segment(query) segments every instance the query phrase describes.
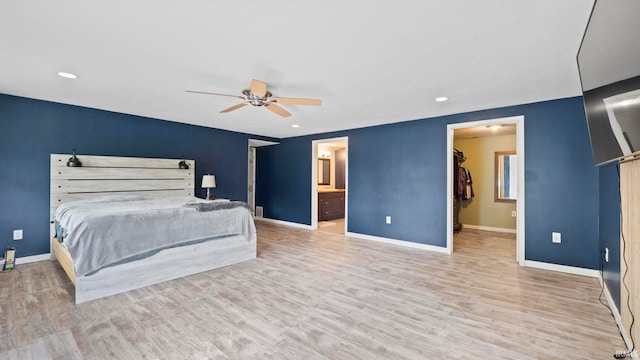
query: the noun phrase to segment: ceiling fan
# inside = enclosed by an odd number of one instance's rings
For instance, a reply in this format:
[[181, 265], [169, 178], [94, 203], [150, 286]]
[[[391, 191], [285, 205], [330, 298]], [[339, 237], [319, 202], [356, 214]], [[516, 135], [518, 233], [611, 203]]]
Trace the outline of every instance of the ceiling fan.
[[315, 99], [294, 98], [280, 97], [273, 97], [271, 92], [267, 90], [267, 86], [265, 82], [253, 79], [250, 88], [242, 91], [242, 95], [235, 95], [215, 93], [199, 91], [186, 90], [186, 92], [211, 95], [235, 97], [243, 100], [243, 102], [220, 111], [221, 113], [225, 113], [236, 110], [249, 104], [255, 106], [262, 106], [280, 116], [287, 117], [291, 115], [288, 111], [275, 104], [298, 105], [321, 105], [321, 100]]

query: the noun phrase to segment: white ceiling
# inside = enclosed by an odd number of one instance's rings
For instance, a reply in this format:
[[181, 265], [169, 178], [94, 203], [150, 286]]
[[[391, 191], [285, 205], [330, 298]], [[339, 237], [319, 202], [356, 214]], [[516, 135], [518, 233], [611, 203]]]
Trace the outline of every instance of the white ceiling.
[[510, 135], [516, 135], [516, 124], [503, 124], [500, 128], [496, 127], [482, 126], [477, 127], [454, 129], [454, 140], [465, 139], [483, 137], [501, 136]]
[[[581, 91], [575, 57], [594, 1], [558, 0], [518, 1], [507, 0], [371, 1], [356, 0], [294, 1], [170, 1], [166, 0], [112, 1], [48, 0], [0, 1], [0, 93], [9, 94], [280, 138], [375, 125], [579, 95]], [[282, 106], [294, 115], [284, 119], [263, 108], [248, 106], [224, 115], [218, 111], [238, 103], [239, 99], [184, 93], [191, 90], [239, 94], [253, 78], [267, 82], [273, 96], [322, 98], [323, 106]], [[77, 80], [62, 79], [55, 74], [61, 70], [79, 75]], [[439, 96], [449, 96], [449, 102], [437, 103], [432, 100]]]

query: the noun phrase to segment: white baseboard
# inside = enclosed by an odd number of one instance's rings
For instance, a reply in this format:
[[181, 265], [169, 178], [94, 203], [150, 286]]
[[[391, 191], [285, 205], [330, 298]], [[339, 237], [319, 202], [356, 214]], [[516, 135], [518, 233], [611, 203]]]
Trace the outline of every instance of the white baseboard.
[[599, 278], [600, 275], [598, 270], [562, 265], [555, 264], [535, 261], [525, 260], [524, 265], [525, 267], [529, 267], [560, 272], [578, 275]]
[[17, 257], [15, 261], [16, 265], [29, 263], [41, 261], [48, 260], [52, 259], [50, 253], [45, 253], [47, 254], [42, 254], [30, 256], [22, 257]]
[[465, 228], [472, 229], [488, 231], [498, 232], [507, 233], [511, 233], [516, 234], [516, 229], [501, 228], [495, 227], [483, 226], [475, 225], [463, 224], [463, 229]]
[[311, 225], [302, 224], [298, 223], [285, 221], [255, 216], [254, 215], [254, 220], [268, 222], [276, 224], [288, 226], [293, 227], [310, 230], [312, 229]]
[[401, 240], [387, 238], [351, 232], [347, 232], [346, 235], [347, 236], [360, 239], [381, 242], [396, 245], [407, 247], [415, 248], [425, 250], [442, 253], [449, 254], [449, 252], [446, 247], [442, 247], [430, 245]]

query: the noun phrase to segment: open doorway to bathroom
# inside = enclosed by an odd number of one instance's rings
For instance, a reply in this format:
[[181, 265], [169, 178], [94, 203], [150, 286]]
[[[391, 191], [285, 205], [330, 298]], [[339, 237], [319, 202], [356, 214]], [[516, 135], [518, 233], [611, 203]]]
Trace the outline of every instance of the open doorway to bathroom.
[[312, 141], [312, 202], [312, 228], [319, 231], [340, 234], [344, 235], [347, 229], [348, 207], [347, 197], [348, 189], [348, 137], [335, 138]]

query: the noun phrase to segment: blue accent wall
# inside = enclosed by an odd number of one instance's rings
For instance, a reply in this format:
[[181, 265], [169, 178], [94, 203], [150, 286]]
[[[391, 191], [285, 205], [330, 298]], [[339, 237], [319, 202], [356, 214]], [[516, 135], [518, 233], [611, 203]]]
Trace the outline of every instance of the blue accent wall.
[[[207, 173], [216, 174], [217, 188], [213, 190], [218, 197], [246, 201], [247, 191], [247, 151], [249, 138], [275, 140], [269, 138], [130, 115], [0, 94], [0, 156], [3, 169], [0, 175], [0, 250], [10, 246], [16, 247], [18, 257], [49, 253], [49, 165], [51, 153], [69, 153], [75, 148], [79, 154], [139, 157], [172, 158], [183, 157], [196, 160], [196, 196], [203, 197], [207, 190], [199, 188], [202, 175]], [[13, 229], [24, 229], [24, 240], [12, 241]]]
[[[265, 217], [304, 224], [311, 223], [311, 153], [313, 140], [349, 136], [348, 159], [348, 231], [357, 233], [446, 247], [446, 128], [448, 124], [521, 115], [525, 116], [525, 146], [526, 238], [525, 259], [593, 269], [598, 269], [598, 173], [593, 160], [583, 105], [581, 97], [569, 98], [473, 112], [330, 133], [284, 139], [277, 145], [258, 149], [257, 165], [256, 204], [263, 206]], [[562, 232], [562, 244], [552, 244], [550, 234], [555, 231]], [[384, 220], [386, 215], [392, 215], [392, 224], [387, 225]]]
[[[446, 247], [446, 124], [521, 115], [525, 116], [526, 175], [526, 259], [594, 269], [599, 267], [598, 214], [605, 210], [598, 206], [598, 171], [593, 164], [582, 99], [570, 98], [330, 133], [283, 139], [279, 145], [258, 148], [256, 204], [263, 206], [265, 217], [310, 225], [311, 209], [311, 141], [320, 139], [349, 136], [349, 231], [353, 232], [438, 246]], [[79, 154], [144, 157], [178, 158], [182, 156], [196, 160], [196, 195], [204, 196], [199, 182], [203, 173], [216, 173], [218, 197], [246, 200], [247, 157], [247, 139], [254, 138], [274, 141], [274, 139], [111, 112], [0, 94], [0, 156], [4, 165], [15, 167], [0, 174], [0, 247], [15, 246], [19, 257], [47, 253], [49, 249], [49, 154], [67, 153], [76, 148]], [[563, 232], [563, 244], [551, 244], [551, 231]], [[24, 241], [12, 241], [12, 229], [24, 229]], [[392, 215], [392, 224], [385, 225], [385, 215]]]
[[[620, 309], [621, 282], [620, 265], [620, 225], [621, 207], [619, 169], [618, 164], [599, 167], [599, 229], [600, 251], [602, 263], [603, 278], [612, 297], [617, 308]], [[604, 262], [604, 258], [603, 253], [606, 246], [609, 250], [609, 262]]]

